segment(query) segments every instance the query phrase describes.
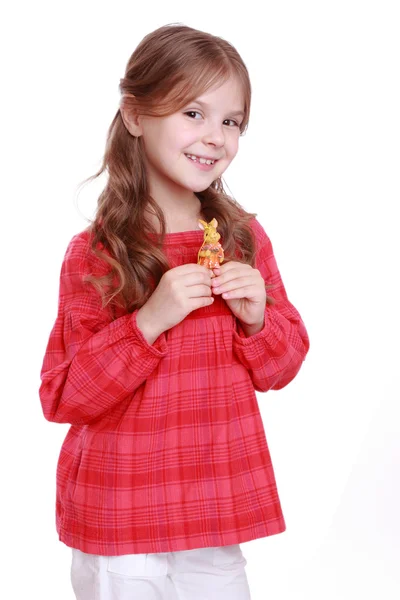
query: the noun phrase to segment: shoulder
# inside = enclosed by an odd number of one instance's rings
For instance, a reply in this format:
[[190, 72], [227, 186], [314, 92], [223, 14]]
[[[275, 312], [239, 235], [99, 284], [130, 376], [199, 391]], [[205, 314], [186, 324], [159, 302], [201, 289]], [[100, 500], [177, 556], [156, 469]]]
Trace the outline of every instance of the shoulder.
[[249, 225], [253, 232], [257, 248], [258, 250], [267, 244], [270, 244], [270, 240], [264, 228], [255, 216], [254, 218], [249, 221]]
[[80, 260], [87, 255], [90, 245], [90, 236], [89, 231], [86, 229], [74, 235], [68, 244], [65, 254], [64, 260], [68, 261], [72, 261], [77, 259]]
[[273, 247], [271, 241], [262, 224], [254, 217], [249, 223], [253, 231], [256, 246], [255, 253], [255, 266], [260, 269], [262, 264], [270, 264], [270, 269], [273, 269], [273, 264], [272, 264], [275, 260]]
[[[71, 272], [86, 274], [98, 269], [102, 270], [106, 263], [94, 254], [91, 248], [92, 236], [89, 227], [84, 230], [74, 235], [68, 244], [64, 256], [62, 268], [62, 272], [66, 273]], [[96, 248], [104, 252], [104, 247], [100, 242]]]

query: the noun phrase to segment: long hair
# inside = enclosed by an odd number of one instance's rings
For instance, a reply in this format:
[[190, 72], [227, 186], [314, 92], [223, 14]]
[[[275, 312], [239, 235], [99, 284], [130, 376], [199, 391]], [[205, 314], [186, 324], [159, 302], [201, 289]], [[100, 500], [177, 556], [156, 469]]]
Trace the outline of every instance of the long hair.
[[[146, 174], [142, 137], [134, 137], [127, 131], [119, 108], [108, 130], [105, 152], [100, 170], [84, 182], [95, 179], [107, 169], [108, 181], [98, 199], [95, 218], [87, 228], [90, 234], [90, 250], [107, 264], [107, 271], [99, 276], [88, 275], [87, 280], [91, 282], [101, 295], [103, 307], [110, 303], [130, 312], [143, 306], [155, 289], [164, 273], [171, 268], [162, 249], [166, 228], [165, 218], [161, 209], [150, 195]], [[166, 116], [172, 114], [216, 84], [224, 82], [233, 75], [241, 82], [244, 94], [244, 117], [240, 127], [240, 136], [247, 130], [250, 110], [251, 88], [247, 68], [235, 48], [222, 38], [179, 24], [162, 26], [144, 37], [131, 56], [126, 66], [125, 75], [120, 81], [121, 103], [126, 111], [133, 108], [140, 114], [150, 116]], [[220, 176], [205, 191], [195, 193], [201, 204], [202, 217], [208, 222], [216, 218], [226, 261], [235, 260], [254, 266], [256, 240], [249, 222], [257, 213], [249, 213], [225, 192]], [[159, 220], [160, 228], [158, 233], [146, 215], [149, 205]]]

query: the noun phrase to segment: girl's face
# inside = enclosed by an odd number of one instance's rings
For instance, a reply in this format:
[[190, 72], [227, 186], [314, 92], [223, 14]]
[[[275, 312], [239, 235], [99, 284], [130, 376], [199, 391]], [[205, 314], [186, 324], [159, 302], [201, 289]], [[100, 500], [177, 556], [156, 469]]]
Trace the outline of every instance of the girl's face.
[[[157, 193], [183, 194], [203, 191], [225, 171], [237, 153], [240, 133], [240, 125], [244, 116], [244, 99], [241, 84], [236, 78], [231, 78], [218, 87], [213, 88], [186, 105], [182, 110], [166, 117], [137, 117], [145, 149], [147, 171], [152, 195], [157, 199]], [[213, 161], [212, 165], [204, 163], [205, 159]]]

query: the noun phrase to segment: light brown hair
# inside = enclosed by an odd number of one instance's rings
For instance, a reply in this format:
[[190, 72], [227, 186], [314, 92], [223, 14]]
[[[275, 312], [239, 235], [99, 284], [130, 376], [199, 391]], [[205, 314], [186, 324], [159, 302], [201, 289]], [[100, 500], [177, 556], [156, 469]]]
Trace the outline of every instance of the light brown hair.
[[[99, 277], [91, 276], [87, 278], [102, 295], [103, 307], [112, 302], [130, 312], [141, 307], [149, 298], [165, 272], [171, 268], [162, 248], [166, 227], [164, 216], [161, 209], [150, 195], [146, 176], [142, 138], [133, 136], [128, 132], [119, 109], [109, 128], [101, 170], [85, 181], [93, 180], [107, 170], [108, 182], [98, 199], [96, 215], [88, 229], [91, 235], [91, 251], [109, 264], [108, 274]], [[119, 87], [124, 110], [133, 108], [141, 114], [151, 116], [166, 116], [175, 112], [216, 84], [222, 83], [232, 76], [239, 78], [244, 92], [244, 117], [240, 127], [241, 136], [247, 129], [250, 111], [251, 89], [247, 68], [235, 48], [222, 38], [179, 24], [162, 26], [144, 37], [130, 57]], [[226, 261], [235, 260], [255, 266], [255, 237], [249, 222], [257, 214], [247, 212], [237, 201], [226, 194], [220, 176], [205, 191], [195, 193], [201, 203], [202, 217], [208, 222], [216, 218]], [[145, 215], [149, 205], [160, 221], [160, 234], [157, 242], [147, 235], [158, 233]]]

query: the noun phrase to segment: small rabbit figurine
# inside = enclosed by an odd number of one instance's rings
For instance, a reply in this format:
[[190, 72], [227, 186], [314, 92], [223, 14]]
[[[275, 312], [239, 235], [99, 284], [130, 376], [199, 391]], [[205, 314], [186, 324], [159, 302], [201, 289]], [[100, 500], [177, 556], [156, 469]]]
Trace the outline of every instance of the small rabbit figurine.
[[203, 244], [198, 253], [198, 264], [208, 267], [211, 271], [212, 277], [215, 277], [212, 269], [222, 263], [224, 259], [224, 252], [222, 247], [218, 240], [220, 239], [220, 235], [216, 230], [218, 223], [214, 217], [209, 223], [199, 219], [199, 228], [205, 230]]

